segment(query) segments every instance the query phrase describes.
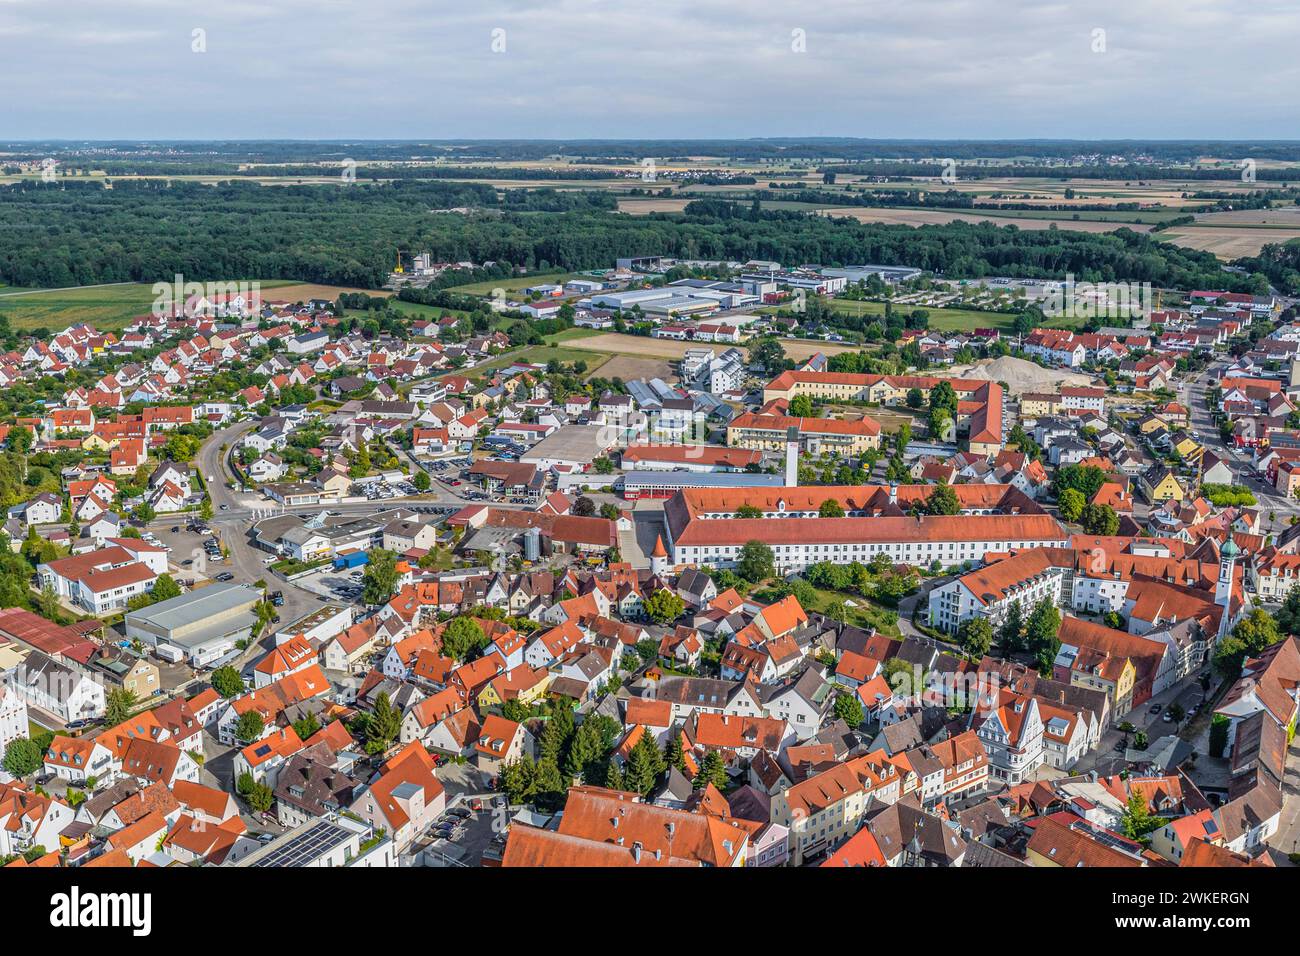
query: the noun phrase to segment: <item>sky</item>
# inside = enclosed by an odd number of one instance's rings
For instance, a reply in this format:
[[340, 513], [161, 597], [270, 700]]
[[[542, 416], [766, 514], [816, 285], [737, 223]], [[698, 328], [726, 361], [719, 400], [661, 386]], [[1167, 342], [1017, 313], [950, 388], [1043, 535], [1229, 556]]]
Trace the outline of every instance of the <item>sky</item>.
[[0, 0], [0, 139], [421, 139], [708, 138], [854, 136], [871, 138], [1300, 139], [1300, 5], [1293, 0], [781, 0], [173, 0]]

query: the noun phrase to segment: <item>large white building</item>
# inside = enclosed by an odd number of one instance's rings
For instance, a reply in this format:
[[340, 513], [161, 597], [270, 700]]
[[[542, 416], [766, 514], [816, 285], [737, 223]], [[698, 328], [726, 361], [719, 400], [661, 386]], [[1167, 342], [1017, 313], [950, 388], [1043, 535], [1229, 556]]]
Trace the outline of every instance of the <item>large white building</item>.
[[[937, 562], [945, 568], [968, 561], [982, 562], [986, 553], [1028, 548], [1065, 547], [1070, 539], [1066, 530], [1031, 499], [1013, 487], [992, 485], [953, 485], [962, 513], [951, 516], [912, 516], [908, 513], [935, 491], [934, 485], [854, 486], [785, 487], [769, 489], [683, 489], [665, 505], [666, 543], [675, 565], [733, 566], [746, 542], [757, 540], [772, 548], [778, 574], [796, 573], [817, 562], [865, 563], [882, 554], [894, 562], [927, 567]], [[838, 502], [846, 517], [820, 517], [821, 506], [828, 501]], [[764, 515], [758, 518], [736, 518], [736, 511], [743, 506], [757, 507]]]

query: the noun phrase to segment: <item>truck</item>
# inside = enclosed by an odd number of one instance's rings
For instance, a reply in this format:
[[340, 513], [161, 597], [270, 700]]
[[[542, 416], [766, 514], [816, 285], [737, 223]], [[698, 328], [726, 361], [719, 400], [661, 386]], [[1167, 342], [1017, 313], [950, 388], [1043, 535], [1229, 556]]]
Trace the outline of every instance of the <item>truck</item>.
[[172, 645], [166, 644], [158, 644], [154, 649], [154, 653], [160, 658], [172, 663], [179, 663], [184, 660], [185, 654], [183, 650]]
[[333, 560], [333, 568], [335, 571], [362, 567], [368, 563], [368, 552], [361, 550], [357, 550], [339, 554]]

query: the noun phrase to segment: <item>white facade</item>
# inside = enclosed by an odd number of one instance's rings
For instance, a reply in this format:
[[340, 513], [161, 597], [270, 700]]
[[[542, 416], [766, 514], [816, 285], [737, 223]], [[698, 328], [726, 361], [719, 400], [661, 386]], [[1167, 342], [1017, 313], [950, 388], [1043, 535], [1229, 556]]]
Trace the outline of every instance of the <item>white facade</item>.
[[25, 700], [18, 694], [0, 684], [0, 753], [3, 753], [5, 747], [13, 740], [27, 737], [29, 732], [27, 706]]

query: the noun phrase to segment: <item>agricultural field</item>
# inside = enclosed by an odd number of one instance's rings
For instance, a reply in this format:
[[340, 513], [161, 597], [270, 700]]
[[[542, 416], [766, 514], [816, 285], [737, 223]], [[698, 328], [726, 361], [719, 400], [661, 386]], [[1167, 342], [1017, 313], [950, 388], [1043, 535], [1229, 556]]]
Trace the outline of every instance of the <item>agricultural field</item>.
[[1300, 237], [1300, 206], [1287, 206], [1272, 209], [1240, 210], [1197, 215], [1194, 223], [1168, 229], [1161, 234], [1161, 238], [1183, 247], [1210, 252], [1225, 260], [1256, 255], [1265, 244], [1286, 242]]
[[[0, 287], [0, 315], [6, 316], [13, 328], [21, 330], [44, 328], [55, 331], [79, 322], [89, 323], [102, 331], [121, 330], [136, 317], [149, 311], [156, 298], [151, 283], [122, 283], [48, 290], [17, 290]], [[296, 302], [312, 298], [335, 299], [342, 292], [366, 291], [373, 295], [388, 295], [392, 293], [293, 282], [286, 280], [266, 280], [259, 283], [265, 300]]]
[[1150, 231], [1150, 225], [1123, 220], [1125, 213], [1112, 213], [1112, 221], [1090, 221], [1082, 218], [1075, 220], [1059, 212], [1051, 218], [1036, 218], [1016, 212], [1000, 213], [988, 211], [967, 211], [934, 209], [884, 208], [855, 207], [831, 207], [818, 210], [820, 215], [850, 218], [859, 222], [919, 226], [961, 222], [978, 223], [987, 221], [999, 226], [1014, 226], [1028, 230], [1043, 230], [1054, 224], [1060, 229], [1094, 233], [1110, 232], [1125, 226], [1136, 232]]
[[119, 330], [129, 324], [134, 317], [148, 312], [156, 297], [150, 284], [122, 283], [53, 290], [31, 290], [19, 291], [6, 288], [0, 289], [0, 314], [7, 318], [12, 327], [19, 330], [31, 330], [41, 328], [58, 331], [71, 324], [87, 322], [104, 331]]

